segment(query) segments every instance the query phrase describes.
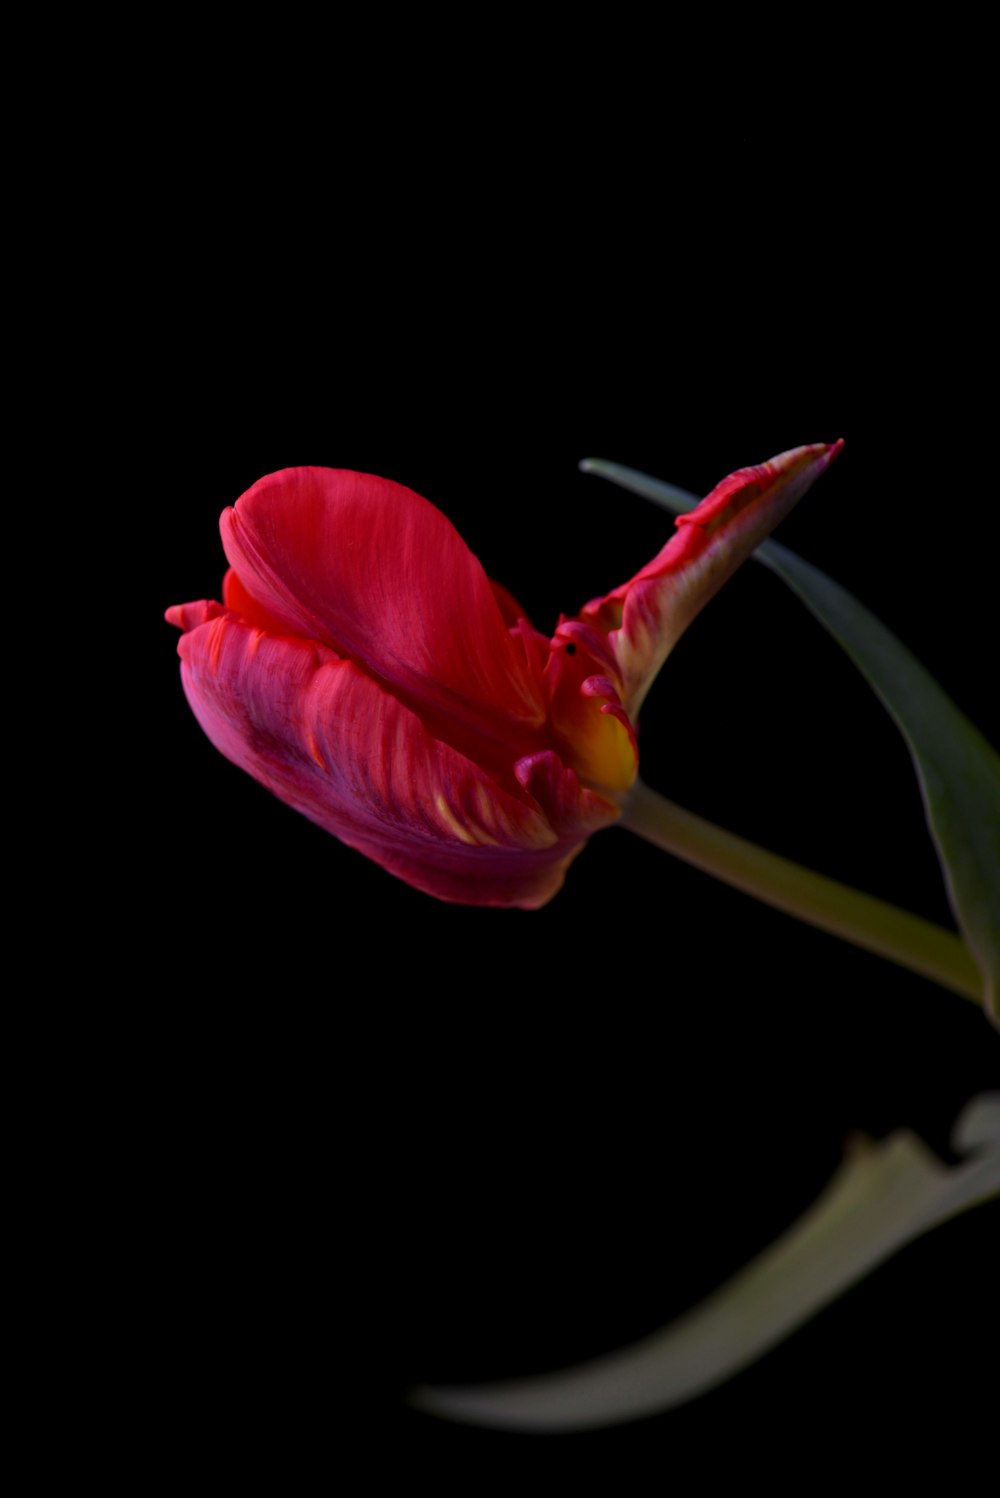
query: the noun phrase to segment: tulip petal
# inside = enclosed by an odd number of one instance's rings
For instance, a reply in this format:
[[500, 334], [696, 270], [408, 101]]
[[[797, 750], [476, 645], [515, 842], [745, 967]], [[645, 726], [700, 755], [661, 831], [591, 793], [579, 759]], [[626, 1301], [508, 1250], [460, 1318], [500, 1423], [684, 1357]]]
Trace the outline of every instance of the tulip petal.
[[[525, 791], [511, 775], [512, 792], [454, 748], [435, 739], [418, 716], [353, 663], [323, 645], [292, 635], [273, 636], [214, 604], [216, 614], [182, 637], [179, 646], [185, 691], [202, 728], [219, 750], [287, 803], [406, 882], [437, 897], [459, 903], [534, 908], [547, 902], [561, 888], [566, 868], [591, 831], [617, 817], [617, 808], [581, 788], [572, 773], [549, 765], [535, 775], [539, 796]], [[558, 802], [558, 826], [547, 815], [541, 799]]]
[[225, 612], [225, 608], [214, 600], [199, 600], [188, 604], [172, 606], [165, 611], [164, 617], [166, 621], [182, 631], [190, 631], [202, 624], [219, 616]]
[[622, 677], [624, 703], [633, 720], [655, 676], [679, 637], [719, 588], [798, 501], [841, 450], [843, 442], [798, 447], [757, 466], [739, 470], [725, 479], [691, 512], [677, 517], [678, 530], [657, 556], [632, 579], [603, 598], [592, 601], [581, 612], [580, 618], [605, 628]]
[[225, 574], [223, 580], [223, 601], [226, 608], [247, 623], [275, 635], [282, 635], [288, 633], [286, 623], [271, 614], [250, 595], [240, 580], [234, 569], [230, 567]]
[[561, 836], [589, 835], [617, 819], [620, 814], [618, 806], [599, 793], [583, 788], [575, 771], [566, 766], [558, 754], [551, 750], [537, 752], [519, 761], [515, 768], [517, 779], [522, 786], [541, 806], [549, 822]]
[[226, 555], [248, 595], [287, 630], [322, 643], [353, 662], [418, 713], [436, 735], [493, 768], [531, 751], [545, 715], [537, 671], [531, 670], [522, 645], [510, 635], [497, 597], [481, 566], [448, 520], [427, 501], [397, 483], [344, 470], [297, 468], [274, 473], [258, 482], [223, 514], [221, 527]]

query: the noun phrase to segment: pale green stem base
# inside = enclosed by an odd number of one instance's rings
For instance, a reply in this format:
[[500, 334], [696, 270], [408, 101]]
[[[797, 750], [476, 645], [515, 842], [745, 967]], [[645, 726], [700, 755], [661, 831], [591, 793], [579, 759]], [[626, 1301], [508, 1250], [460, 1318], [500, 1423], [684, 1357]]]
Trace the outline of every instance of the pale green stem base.
[[911, 970], [981, 1005], [984, 980], [962, 939], [935, 924], [809, 870], [738, 837], [671, 802], [637, 780], [625, 804], [620, 823], [647, 840], [704, 871], [770, 905]]

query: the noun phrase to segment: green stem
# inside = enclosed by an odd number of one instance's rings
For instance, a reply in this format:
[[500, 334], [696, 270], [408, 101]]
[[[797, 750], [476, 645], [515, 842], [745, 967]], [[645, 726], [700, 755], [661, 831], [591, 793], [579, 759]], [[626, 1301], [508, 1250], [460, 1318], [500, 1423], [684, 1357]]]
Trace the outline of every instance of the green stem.
[[982, 1003], [983, 979], [962, 939], [935, 924], [809, 870], [765, 850], [710, 823], [652, 791], [639, 780], [626, 801], [620, 824], [661, 848], [774, 907], [910, 969], [975, 1002]]

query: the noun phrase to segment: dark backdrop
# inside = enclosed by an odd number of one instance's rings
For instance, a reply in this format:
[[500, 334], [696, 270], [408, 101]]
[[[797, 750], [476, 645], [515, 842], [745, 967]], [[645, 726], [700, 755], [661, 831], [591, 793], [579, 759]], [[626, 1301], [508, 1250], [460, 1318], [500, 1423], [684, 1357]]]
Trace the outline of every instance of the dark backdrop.
[[[593, 839], [550, 907], [532, 914], [447, 907], [409, 889], [275, 801], [207, 744], [184, 702], [165, 605], [217, 594], [223, 569], [218, 513], [266, 471], [303, 462], [369, 470], [408, 484], [438, 505], [543, 628], [631, 575], [669, 534], [668, 517], [576, 469], [586, 455], [614, 458], [704, 493], [730, 470], [803, 442], [846, 438], [846, 452], [783, 527], [780, 538], [851, 588], [913, 648], [982, 728], [996, 703], [985, 676], [995, 571], [982, 535], [989, 470], [950, 335], [893, 297], [804, 274], [793, 292], [708, 277], [696, 292], [653, 255], [632, 286], [621, 255], [601, 298], [567, 293], [554, 262], [524, 302], [500, 274], [448, 295], [402, 273], [297, 299], [266, 320], [219, 288], [227, 312], [163, 317], [160, 346], [184, 372], [160, 378], [135, 434], [147, 456], [141, 520], [151, 526], [131, 604], [148, 634], [139, 690], [152, 718], [141, 761], [125, 766], [145, 792], [138, 836], [152, 978], [131, 1072], [141, 1102], [137, 1344], [158, 1368], [155, 1426], [174, 1455], [205, 1437], [220, 1466], [233, 1448], [286, 1472], [318, 1455], [366, 1450], [375, 1471], [397, 1459], [429, 1472], [585, 1473], [597, 1463], [698, 1461], [706, 1473], [786, 1460], [788, 1434], [852, 1455], [866, 1434], [888, 1455], [904, 1429], [947, 1444], [984, 1414], [970, 1369], [987, 1329], [988, 1214], [972, 1215], [915, 1244], [742, 1378], [682, 1410], [603, 1434], [542, 1440], [460, 1430], [406, 1412], [399, 1395], [408, 1382], [511, 1374], [573, 1362], [663, 1325], [781, 1232], [824, 1186], [851, 1134], [913, 1126], [941, 1152], [961, 1104], [996, 1078], [997, 1043], [970, 1004], [756, 905], [617, 829]], [[694, 624], [661, 674], [643, 714], [642, 771], [651, 786], [748, 837], [943, 922], [949, 915], [905, 748], [868, 689], [777, 579], [748, 565]]]

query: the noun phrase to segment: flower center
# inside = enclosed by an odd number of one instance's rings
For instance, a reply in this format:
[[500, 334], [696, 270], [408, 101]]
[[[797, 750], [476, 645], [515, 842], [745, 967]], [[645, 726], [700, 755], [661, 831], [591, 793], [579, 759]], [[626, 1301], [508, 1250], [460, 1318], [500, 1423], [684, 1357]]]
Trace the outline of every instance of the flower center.
[[617, 686], [609, 673], [614, 667], [597, 639], [592, 643], [583, 638], [587, 627], [571, 624], [559, 627], [553, 641], [545, 678], [549, 693], [549, 722], [561, 757], [586, 784], [610, 792], [622, 792], [631, 786], [637, 773], [638, 758], [633, 730], [622, 705]]

